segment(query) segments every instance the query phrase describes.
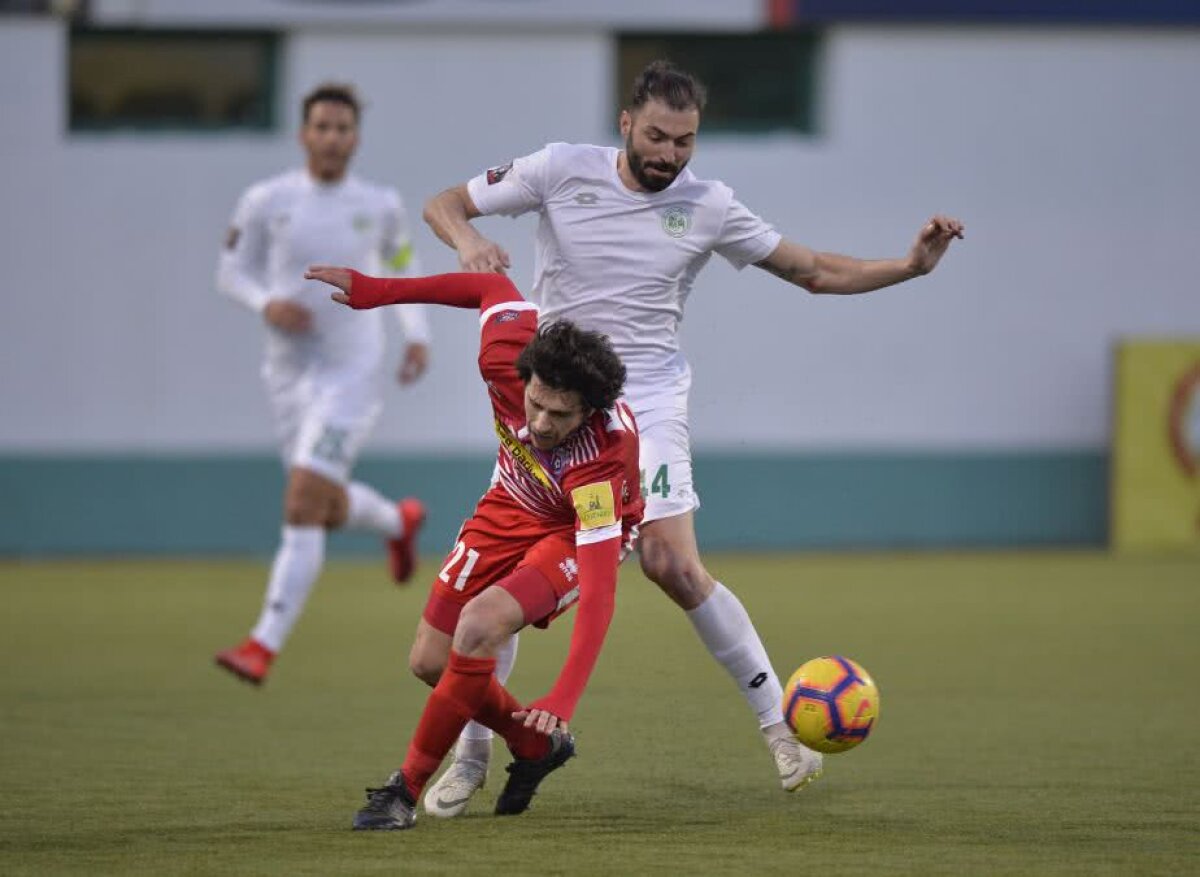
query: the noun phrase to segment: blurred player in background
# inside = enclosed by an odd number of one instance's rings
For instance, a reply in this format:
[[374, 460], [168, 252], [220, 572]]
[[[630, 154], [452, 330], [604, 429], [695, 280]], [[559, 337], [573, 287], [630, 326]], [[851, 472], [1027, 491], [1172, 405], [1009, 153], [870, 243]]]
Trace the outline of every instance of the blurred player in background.
[[[404, 302], [431, 302], [481, 311], [480, 373], [488, 388], [499, 445], [495, 481], [463, 527], [434, 584], [413, 645], [412, 665], [433, 688], [402, 765], [381, 788], [368, 790], [368, 803], [354, 817], [355, 830], [406, 829], [415, 823], [417, 798], [471, 718], [501, 734], [516, 757], [496, 807], [497, 814], [517, 814], [526, 810], [541, 780], [575, 753], [568, 725], [600, 652], [613, 612], [619, 562], [632, 546], [644, 506], [638, 486], [639, 439], [631, 411], [619, 398], [627, 372], [605, 337], [560, 320], [538, 327], [537, 307], [526, 301], [507, 278], [494, 274], [451, 274], [424, 278], [381, 280], [340, 268], [318, 266], [306, 274], [340, 288], [334, 299], [357, 309]], [[543, 627], [579, 601], [568, 657], [550, 694], [523, 708], [495, 676], [498, 655], [520, 628], [530, 624]]]
[[[922, 227], [906, 258], [870, 261], [814, 251], [786, 239], [739, 202], [726, 184], [697, 178], [686, 166], [694, 150], [706, 89], [689, 74], [661, 61], [649, 65], [635, 80], [631, 101], [619, 117], [624, 148], [557, 143], [499, 166], [435, 197], [426, 205], [425, 218], [441, 239], [457, 250], [463, 270], [504, 272], [510, 265], [508, 254], [469, 223], [479, 215], [539, 213], [533, 293], [545, 321], [566, 318], [608, 335], [629, 370], [627, 397], [641, 428], [641, 470], [647, 504], [639, 547], [643, 572], [685, 611], [710, 653], [726, 669], [754, 712], [786, 790], [798, 789], [821, 773], [821, 757], [793, 740], [782, 718], [780, 681], [741, 601], [707, 572], [699, 556], [692, 516], [700, 504], [693, 485], [687, 411], [690, 369], [679, 345], [678, 326], [695, 277], [715, 252], [739, 269], [752, 264], [813, 293], [852, 294], [877, 290], [930, 272], [963, 228], [959, 221], [938, 215]], [[452, 784], [460, 799], [479, 771], [454, 764], [432, 790]]]
[[[387, 540], [392, 577], [402, 583], [413, 574], [417, 535], [425, 517], [424, 505], [414, 497], [392, 502], [364, 483], [350, 480], [353, 463], [381, 410], [385, 340], [382, 314], [356, 315], [330, 301], [321, 284], [303, 279], [306, 266], [317, 261], [334, 261], [377, 273], [387, 267], [399, 274], [416, 273], [405, 207], [396, 191], [355, 177], [347, 171], [359, 141], [360, 102], [352, 86], [324, 83], [303, 99], [300, 138], [307, 166], [269, 178], [249, 188], [238, 202], [219, 262], [217, 282], [221, 291], [263, 317], [267, 339], [263, 373], [288, 471], [281, 542], [274, 559], [261, 614], [249, 637], [236, 647], [217, 653], [216, 663], [247, 682], [261, 684], [300, 615], [324, 563], [326, 531], [343, 527], [374, 532]], [[427, 367], [429, 334], [424, 311], [416, 306], [395, 309], [407, 343], [397, 376], [401, 385], [417, 381]]]

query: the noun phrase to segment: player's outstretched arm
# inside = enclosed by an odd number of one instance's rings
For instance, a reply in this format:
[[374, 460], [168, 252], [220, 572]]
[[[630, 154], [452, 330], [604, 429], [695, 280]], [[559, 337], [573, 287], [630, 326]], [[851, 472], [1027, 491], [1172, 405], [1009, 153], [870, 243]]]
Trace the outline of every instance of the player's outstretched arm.
[[928, 273], [936, 267], [953, 239], [963, 237], [964, 227], [958, 219], [937, 215], [923, 226], [907, 256], [899, 259], [865, 260], [832, 253], [816, 252], [791, 241], [783, 240], [770, 255], [756, 266], [816, 294], [854, 294], [878, 290]]
[[580, 598], [572, 634], [569, 653], [555, 685], [547, 695], [535, 701], [526, 709], [514, 714], [515, 718], [524, 720], [526, 726], [548, 734], [557, 726], [565, 729], [586, 686], [602, 648], [615, 609], [615, 594], [621, 540], [619, 535], [602, 541], [578, 546], [577, 557]]
[[313, 265], [305, 273], [305, 278], [324, 282], [339, 290], [331, 294], [332, 300], [356, 309], [369, 309], [392, 304], [436, 304], [465, 308], [477, 308], [483, 310], [506, 301], [522, 301], [523, 297], [509, 279], [501, 275], [481, 273], [455, 273], [409, 278], [386, 278], [372, 277], [345, 267]]
[[504, 249], [478, 232], [469, 221], [481, 215], [464, 184], [443, 191], [429, 200], [424, 207], [423, 218], [440, 239], [458, 252], [461, 269], [466, 272], [488, 272], [503, 273], [511, 266], [510, 257]]

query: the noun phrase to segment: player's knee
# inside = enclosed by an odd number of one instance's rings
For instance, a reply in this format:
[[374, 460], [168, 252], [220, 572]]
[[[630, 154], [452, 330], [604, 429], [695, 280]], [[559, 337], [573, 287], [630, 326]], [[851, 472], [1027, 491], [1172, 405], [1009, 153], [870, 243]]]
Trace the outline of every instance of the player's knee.
[[414, 649], [409, 654], [409, 666], [411, 673], [433, 688], [438, 682], [444, 669], [444, 661], [441, 656]]
[[689, 552], [680, 551], [665, 540], [652, 539], [642, 542], [639, 547], [642, 569], [646, 576], [657, 585], [675, 602], [687, 611], [699, 606], [712, 590], [713, 585], [711, 577], [698, 559]]
[[[337, 485], [325, 482], [306, 473], [298, 473], [294, 470], [285, 493], [284, 502], [284, 518], [286, 523], [293, 526], [316, 526], [329, 527], [340, 525], [330, 523], [337, 518], [337, 500], [339, 493]], [[347, 505], [343, 503], [341, 514], [344, 523]]]
[[306, 497], [293, 498], [289, 496], [285, 503], [284, 514], [285, 522], [292, 526], [327, 526], [328, 514], [324, 505]]
[[641, 567], [646, 576], [661, 587], [665, 588], [684, 577], [686, 572], [685, 557], [666, 540], [658, 539], [643, 539], [639, 545]]
[[454, 635], [454, 648], [461, 654], [469, 656], [481, 656], [495, 653], [511, 633], [505, 627], [501, 618], [487, 600], [476, 597], [468, 602], [461, 613]]
[[345, 525], [349, 512], [349, 500], [347, 492], [343, 489], [337, 491], [330, 497], [327, 507], [325, 525], [326, 529], [339, 529]]

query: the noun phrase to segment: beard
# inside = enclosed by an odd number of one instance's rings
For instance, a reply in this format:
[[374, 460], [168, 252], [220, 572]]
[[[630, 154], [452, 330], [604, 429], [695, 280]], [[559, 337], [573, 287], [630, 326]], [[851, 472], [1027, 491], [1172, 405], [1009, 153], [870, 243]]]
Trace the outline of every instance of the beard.
[[[674, 165], [663, 162], [656, 162], [646, 163], [642, 155], [633, 148], [632, 141], [632, 134], [626, 137], [625, 150], [631, 174], [644, 189], [651, 192], [660, 192], [668, 188], [687, 165], [687, 161]], [[665, 176], [653, 177], [646, 173], [647, 168], [662, 172]]]

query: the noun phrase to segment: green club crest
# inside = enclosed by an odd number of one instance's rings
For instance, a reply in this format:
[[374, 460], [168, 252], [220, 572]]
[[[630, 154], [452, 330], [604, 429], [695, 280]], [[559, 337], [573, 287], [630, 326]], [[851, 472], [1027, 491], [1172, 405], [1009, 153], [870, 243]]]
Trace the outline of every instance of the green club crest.
[[682, 238], [690, 229], [692, 221], [690, 213], [685, 208], [677, 206], [667, 209], [662, 216], [662, 227], [667, 234], [675, 238]]

